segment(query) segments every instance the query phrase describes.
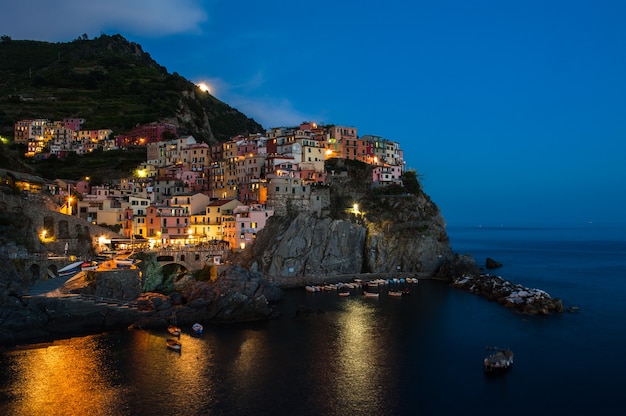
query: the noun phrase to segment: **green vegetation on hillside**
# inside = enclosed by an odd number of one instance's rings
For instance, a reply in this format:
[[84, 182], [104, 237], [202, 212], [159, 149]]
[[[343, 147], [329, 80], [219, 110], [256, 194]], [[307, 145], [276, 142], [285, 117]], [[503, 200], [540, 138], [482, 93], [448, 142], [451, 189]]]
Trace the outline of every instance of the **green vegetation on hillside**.
[[130, 176], [137, 166], [146, 160], [146, 148], [130, 148], [125, 150], [101, 151], [97, 151], [81, 156], [71, 153], [64, 159], [59, 159], [53, 156], [46, 160], [31, 161], [31, 165], [38, 175], [51, 180], [58, 178], [73, 180], [77, 180], [84, 179], [85, 175], [90, 175], [90, 182], [95, 185], [105, 182], [110, 179], [117, 179]]
[[[201, 92], [194, 84], [177, 74], [170, 74], [143, 51], [140, 45], [128, 41], [120, 35], [102, 35], [92, 40], [83, 37], [67, 43], [52, 43], [36, 41], [18, 41], [5, 37], [0, 40], [0, 135], [12, 138], [14, 122], [22, 119], [39, 118], [58, 120], [64, 117], [86, 118], [85, 129], [112, 129], [115, 134], [123, 134], [138, 124], [160, 121], [172, 122], [178, 119], [180, 135], [192, 134], [198, 140], [208, 142], [212, 140], [223, 141], [237, 134], [263, 132], [262, 127], [253, 120], [207, 93]], [[185, 122], [179, 117], [181, 112], [190, 112], [192, 121]], [[210, 126], [204, 124], [205, 119], [209, 120]]]

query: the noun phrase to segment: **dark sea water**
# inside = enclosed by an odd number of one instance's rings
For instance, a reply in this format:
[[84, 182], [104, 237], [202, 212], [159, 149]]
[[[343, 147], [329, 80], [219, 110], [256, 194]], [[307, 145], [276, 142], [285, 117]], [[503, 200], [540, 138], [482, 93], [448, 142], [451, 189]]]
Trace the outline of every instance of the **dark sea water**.
[[[623, 408], [626, 340], [626, 234], [624, 230], [591, 228], [561, 229], [450, 228], [448, 232], [455, 252], [472, 254], [480, 265], [488, 256], [505, 265], [493, 273], [528, 287], [543, 289], [569, 306], [579, 306], [579, 312], [537, 317], [520, 316], [504, 307], [436, 281], [423, 280], [410, 287], [411, 295], [396, 299], [382, 294], [379, 299], [366, 299], [356, 294], [343, 299], [334, 293], [309, 293], [302, 290], [290, 291], [280, 306], [283, 318], [253, 325], [206, 328], [202, 337], [194, 337], [190, 328], [183, 328], [181, 354], [165, 349], [166, 331], [128, 331], [76, 338], [1, 352], [0, 357], [0, 415], [467, 415], [571, 415], [614, 414]], [[515, 366], [503, 375], [484, 375], [482, 364], [486, 345], [509, 347], [515, 352]], [[300, 305], [317, 312], [307, 320], [296, 320], [293, 316]]]

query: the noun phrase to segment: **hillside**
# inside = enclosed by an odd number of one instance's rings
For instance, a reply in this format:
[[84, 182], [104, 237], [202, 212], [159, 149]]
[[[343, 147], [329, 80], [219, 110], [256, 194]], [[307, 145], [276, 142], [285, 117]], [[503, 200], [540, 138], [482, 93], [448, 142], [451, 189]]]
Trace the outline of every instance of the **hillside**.
[[14, 123], [19, 119], [42, 118], [56, 120], [66, 117], [86, 118], [85, 129], [112, 129], [115, 134], [123, 134], [138, 124], [161, 121], [177, 124], [181, 135], [191, 134], [200, 141], [211, 143], [226, 140], [237, 134], [263, 132], [262, 126], [242, 113], [199, 89], [192, 83], [176, 73], [172, 74], [152, 59], [138, 44], [130, 42], [120, 35], [102, 35], [92, 40], [81, 38], [65, 43], [54, 43], [3, 38], [0, 42], [0, 136], [12, 137]]

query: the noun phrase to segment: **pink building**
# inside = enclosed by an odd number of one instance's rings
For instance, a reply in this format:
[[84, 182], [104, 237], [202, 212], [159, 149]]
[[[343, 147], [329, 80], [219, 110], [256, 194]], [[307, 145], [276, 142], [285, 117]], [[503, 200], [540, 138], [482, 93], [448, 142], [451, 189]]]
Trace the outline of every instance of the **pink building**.
[[381, 165], [375, 167], [372, 172], [372, 179], [375, 184], [385, 185], [396, 184], [402, 184], [401, 176], [402, 174], [402, 167], [393, 165]]
[[249, 245], [253, 243], [258, 232], [264, 228], [269, 217], [274, 214], [274, 210], [266, 208], [262, 205], [245, 206], [239, 206], [234, 209], [234, 226], [235, 230], [234, 237], [234, 241], [231, 242], [231, 246], [237, 250], [243, 250]]

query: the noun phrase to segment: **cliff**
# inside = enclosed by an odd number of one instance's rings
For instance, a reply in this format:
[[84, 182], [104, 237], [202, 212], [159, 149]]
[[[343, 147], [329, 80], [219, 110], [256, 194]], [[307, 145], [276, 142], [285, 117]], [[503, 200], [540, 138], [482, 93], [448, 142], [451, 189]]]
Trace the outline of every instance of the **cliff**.
[[465, 272], [476, 273], [478, 269], [473, 259], [459, 256], [452, 251], [445, 228], [445, 221], [439, 209], [422, 190], [416, 178], [409, 172], [403, 179], [405, 185], [376, 188], [371, 181], [370, 166], [352, 161], [331, 161], [326, 168], [334, 170], [344, 169], [347, 175], [329, 175], [329, 189], [331, 206], [321, 212], [300, 212], [289, 215], [271, 217], [264, 230], [260, 231], [253, 246], [233, 260], [254, 271], [258, 271], [271, 279], [302, 278], [308, 281], [320, 281], [332, 276], [339, 276], [348, 274], [409, 272], [425, 276], [452, 278]]

